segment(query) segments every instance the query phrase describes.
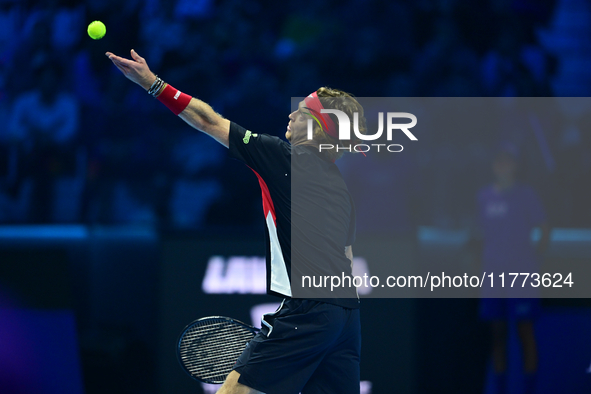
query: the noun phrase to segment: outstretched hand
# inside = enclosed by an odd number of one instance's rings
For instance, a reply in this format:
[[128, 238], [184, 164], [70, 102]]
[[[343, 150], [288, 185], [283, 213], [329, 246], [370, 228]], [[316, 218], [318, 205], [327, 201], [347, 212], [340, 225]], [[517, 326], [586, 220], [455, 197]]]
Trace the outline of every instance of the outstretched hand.
[[141, 86], [145, 89], [148, 90], [155, 80], [156, 78], [155, 74], [150, 70], [144, 58], [140, 57], [132, 48], [131, 53], [132, 59], [127, 59], [117, 56], [110, 52], [106, 52], [106, 55], [121, 72], [130, 80]]

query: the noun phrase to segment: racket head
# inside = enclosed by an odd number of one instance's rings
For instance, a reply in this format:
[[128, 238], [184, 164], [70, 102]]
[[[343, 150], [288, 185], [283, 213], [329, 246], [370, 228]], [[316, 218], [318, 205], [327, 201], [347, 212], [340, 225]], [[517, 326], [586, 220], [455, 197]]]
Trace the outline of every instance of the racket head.
[[238, 320], [222, 316], [211, 316], [198, 319], [189, 324], [182, 332], [177, 343], [177, 357], [183, 369], [190, 377], [201, 382], [217, 384], [223, 383], [233, 368], [236, 361], [245, 348], [247, 344], [256, 334], [259, 330]]

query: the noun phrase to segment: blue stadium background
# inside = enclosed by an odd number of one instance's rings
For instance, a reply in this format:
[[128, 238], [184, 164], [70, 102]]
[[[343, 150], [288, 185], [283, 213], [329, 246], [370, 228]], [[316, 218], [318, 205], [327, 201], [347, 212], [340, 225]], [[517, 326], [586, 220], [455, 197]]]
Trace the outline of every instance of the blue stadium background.
[[[264, 229], [258, 184], [248, 168], [228, 158], [225, 150], [207, 137], [195, 132], [139, 88], [126, 80], [104, 55], [107, 50], [126, 57], [133, 47], [164, 80], [207, 102], [226, 117], [254, 131], [282, 136], [290, 109], [290, 97], [301, 97], [324, 85], [339, 88], [364, 97], [460, 96], [587, 97], [591, 88], [591, 2], [584, 0], [393, 0], [300, 1], [208, 0], [86, 0], [0, 0], [0, 393], [189, 393], [207, 389], [183, 375], [174, 358], [174, 341], [185, 323], [207, 314], [225, 314], [250, 322], [250, 307], [276, 301], [263, 295], [208, 294], [201, 288], [211, 256], [263, 256]], [[371, 300], [363, 303], [364, 341], [362, 379], [372, 393], [487, 393], [489, 337], [486, 327], [477, 317], [478, 300]], [[400, 185], [391, 201], [403, 214], [393, 236], [396, 242], [380, 246], [417, 261], [469, 259], [462, 240], [474, 221], [472, 204], [476, 191], [491, 180], [489, 163], [504, 134], [436, 135], [421, 145], [419, 153], [401, 156], [393, 179]], [[567, 252], [549, 257], [591, 262], [591, 134], [586, 117], [574, 128], [547, 131], [551, 161], [529, 135], [511, 135], [511, 142], [521, 151], [522, 179], [541, 195], [551, 226], [566, 237], [555, 237], [555, 246], [565, 242]], [[540, 337], [540, 393], [586, 393], [591, 387], [591, 377], [586, 372], [591, 362], [591, 302], [580, 300], [543, 300], [544, 312], [537, 324]], [[108, 26], [105, 38], [95, 41], [86, 36], [86, 25], [100, 19]], [[519, 347], [512, 335], [513, 378], [518, 381]]]

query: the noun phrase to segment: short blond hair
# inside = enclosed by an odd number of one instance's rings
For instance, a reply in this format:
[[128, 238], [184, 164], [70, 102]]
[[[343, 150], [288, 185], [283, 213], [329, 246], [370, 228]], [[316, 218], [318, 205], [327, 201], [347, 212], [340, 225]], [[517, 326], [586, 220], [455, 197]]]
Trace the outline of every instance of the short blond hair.
[[[353, 129], [354, 112], [358, 112], [358, 129], [361, 134], [366, 134], [367, 128], [363, 108], [353, 95], [344, 91], [327, 87], [321, 87], [316, 91], [319, 99], [322, 105], [325, 109], [336, 109], [345, 113], [351, 121], [351, 129]], [[337, 151], [337, 146], [343, 147], [360, 142], [354, 137], [350, 140], [340, 141], [336, 138], [329, 135], [317, 124], [314, 124], [313, 133], [313, 139], [319, 144], [330, 144], [334, 146], [332, 149], [323, 149], [322, 152], [328, 155], [331, 160], [335, 161], [343, 156], [344, 150]], [[338, 120], [334, 114], [329, 114], [335, 124], [338, 124]]]

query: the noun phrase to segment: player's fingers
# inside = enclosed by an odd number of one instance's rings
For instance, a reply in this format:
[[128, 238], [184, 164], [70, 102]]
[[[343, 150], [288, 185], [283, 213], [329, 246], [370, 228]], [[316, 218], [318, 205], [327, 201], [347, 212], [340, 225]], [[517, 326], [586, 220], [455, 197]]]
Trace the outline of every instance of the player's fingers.
[[130, 62], [130, 60], [123, 58], [114, 54], [110, 52], [107, 52], [106, 55], [110, 60], [126, 61]]
[[127, 70], [123, 67], [122, 67], [119, 65], [115, 63], [113, 64], [125, 75], [127, 75]]
[[117, 68], [122, 69], [129, 69], [129, 67], [124, 64], [120, 62], [115, 59], [112, 59], [112, 62]]
[[115, 55], [111, 55], [110, 57], [109, 55], [109, 61], [110, 59], [113, 63], [118, 62], [120, 63], [121, 58], [119, 58], [119, 57]]
[[133, 60], [126, 59], [122, 57], [115, 55], [109, 52], [108, 51], [106, 55], [113, 61], [115, 60], [121, 63], [129, 66], [135, 63]]
[[112, 63], [116, 66], [118, 65], [118, 63], [114, 56], [110, 56], [112, 57], [109, 57], [109, 61], [110, 59]]
[[113, 64], [120, 70], [126, 74], [130, 71], [130, 67], [116, 60], [112, 60]]
[[125, 59], [120, 58], [116, 56], [112, 56], [109, 58], [114, 64], [124, 66], [129, 66], [124, 61]]
[[137, 63], [134, 61], [123, 58], [118, 57], [114, 59], [121, 65], [130, 69], [136, 68], [135, 67]]
[[145, 59], [140, 56], [134, 49], [131, 49], [131, 57], [136, 61], [141, 63], [145, 63]]

